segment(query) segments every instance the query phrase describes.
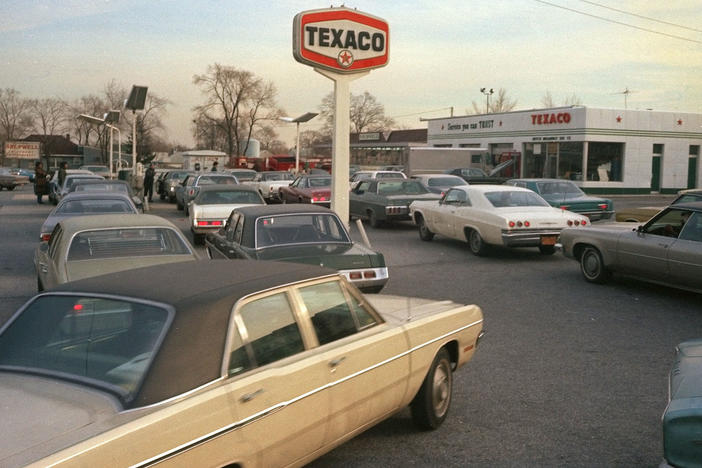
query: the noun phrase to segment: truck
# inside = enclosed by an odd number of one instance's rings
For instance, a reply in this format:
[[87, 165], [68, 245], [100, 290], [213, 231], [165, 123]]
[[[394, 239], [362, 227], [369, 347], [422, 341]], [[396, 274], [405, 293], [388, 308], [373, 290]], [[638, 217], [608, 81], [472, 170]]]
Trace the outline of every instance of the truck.
[[450, 173], [463, 177], [468, 183], [501, 183], [519, 174], [521, 153], [514, 151], [502, 153], [493, 162], [493, 157], [486, 148], [453, 148], [431, 147], [410, 147], [405, 165], [405, 173], [409, 175], [424, 173]]

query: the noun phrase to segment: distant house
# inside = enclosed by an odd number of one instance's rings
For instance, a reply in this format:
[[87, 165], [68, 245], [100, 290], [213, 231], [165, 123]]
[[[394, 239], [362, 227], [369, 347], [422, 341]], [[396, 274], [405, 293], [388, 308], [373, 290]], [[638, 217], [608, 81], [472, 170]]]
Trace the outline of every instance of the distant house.
[[[83, 164], [83, 152], [81, 147], [70, 140], [70, 135], [48, 135], [34, 134], [28, 136], [20, 141], [37, 142], [41, 143], [41, 157], [45, 162], [47, 155], [49, 159], [49, 169], [57, 169], [62, 161], [68, 162], [69, 167], [77, 167]], [[35, 161], [23, 161], [25, 166], [30, 163], [33, 167]]]

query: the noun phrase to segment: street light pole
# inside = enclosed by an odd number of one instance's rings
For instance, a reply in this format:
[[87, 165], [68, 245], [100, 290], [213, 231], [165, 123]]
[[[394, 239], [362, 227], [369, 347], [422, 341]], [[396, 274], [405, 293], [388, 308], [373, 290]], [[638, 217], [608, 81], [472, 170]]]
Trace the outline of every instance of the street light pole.
[[279, 120], [296, 123], [296, 155], [295, 172], [298, 173], [299, 171], [300, 142], [300, 123], [307, 122], [319, 114], [308, 112], [296, 118], [286, 117], [279, 117]]
[[494, 91], [491, 87], [488, 91], [487, 88], [482, 88], [480, 89], [481, 93], [485, 94], [486, 96], [486, 114], [489, 113], [489, 101], [490, 97], [494, 92]]

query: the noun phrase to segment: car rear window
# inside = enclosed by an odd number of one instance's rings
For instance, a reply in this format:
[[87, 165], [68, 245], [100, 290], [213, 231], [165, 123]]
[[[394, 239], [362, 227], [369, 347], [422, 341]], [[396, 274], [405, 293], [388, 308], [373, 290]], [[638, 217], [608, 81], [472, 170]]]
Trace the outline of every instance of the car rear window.
[[323, 177], [313, 177], [308, 179], [309, 186], [312, 187], [326, 187], [331, 185], [331, 178]]
[[378, 182], [378, 194], [390, 195], [405, 194], [422, 194], [427, 193], [427, 189], [419, 182], [415, 180], [411, 180], [401, 179], [403, 180]]
[[125, 257], [168, 255], [191, 255], [191, 251], [181, 238], [170, 228], [120, 228], [80, 232], [74, 236], [69, 249], [67, 260], [71, 261]]
[[56, 214], [70, 214], [91, 213], [95, 214], [99, 213], [103, 214], [116, 213], [137, 213], [125, 200], [105, 199], [84, 199], [82, 200], [70, 200], [63, 203], [57, 207]]
[[199, 178], [198, 185], [203, 185], [226, 184], [237, 184], [236, 178], [232, 176], [231, 177], [221, 176], [204, 176]]
[[504, 207], [544, 206], [551, 206], [536, 193], [529, 191], [498, 191], [496, 192], [486, 192], [485, 196], [492, 205], [497, 208]]
[[76, 192], [88, 191], [89, 192], [112, 192], [128, 194], [128, 186], [124, 184], [105, 184], [95, 183], [97, 184], [89, 183], [82, 183], [75, 185], [74, 190]]
[[83, 380], [111, 389], [126, 401], [133, 399], [170, 323], [172, 312], [165, 307], [126, 300], [78, 295], [45, 295], [37, 298], [16, 318], [0, 336], [0, 368], [26, 369], [63, 378]]
[[206, 205], [213, 204], [265, 204], [257, 192], [249, 191], [205, 191], [207, 192], [202, 192], [195, 202], [198, 204]]
[[326, 214], [302, 214], [273, 216], [258, 218], [256, 224], [256, 248], [288, 244], [320, 243], [324, 242], [347, 243], [351, 242], [337, 215]]
[[459, 177], [436, 177], [434, 178], [429, 178], [427, 185], [430, 186], [456, 186], [467, 185], [467, 182], [463, 179]]

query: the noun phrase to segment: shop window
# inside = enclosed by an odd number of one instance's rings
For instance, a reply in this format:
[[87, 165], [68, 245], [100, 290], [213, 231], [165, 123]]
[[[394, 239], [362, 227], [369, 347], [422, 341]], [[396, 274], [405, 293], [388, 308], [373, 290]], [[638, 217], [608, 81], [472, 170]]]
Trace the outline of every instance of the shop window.
[[558, 166], [558, 178], [572, 180], [583, 180], [583, 175], [582, 161], [583, 159], [583, 142], [565, 142], [563, 143], [559, 143]]
[[700, 145], [690, 145], [689, 148], [689, 155], [692, 156], [699, 156]]
[[622, 181], [624, 147], [624, 143], [590, 142], [589, 145], [587, 165], [587, 180], [592, 181], [601, 181], [605, 182], [610, 181]]

